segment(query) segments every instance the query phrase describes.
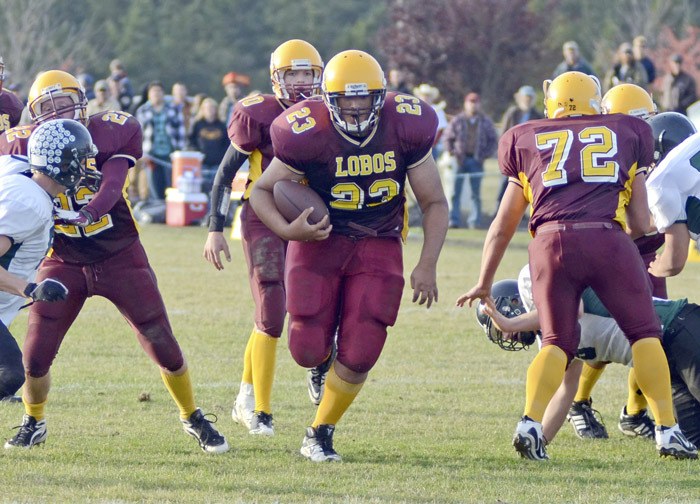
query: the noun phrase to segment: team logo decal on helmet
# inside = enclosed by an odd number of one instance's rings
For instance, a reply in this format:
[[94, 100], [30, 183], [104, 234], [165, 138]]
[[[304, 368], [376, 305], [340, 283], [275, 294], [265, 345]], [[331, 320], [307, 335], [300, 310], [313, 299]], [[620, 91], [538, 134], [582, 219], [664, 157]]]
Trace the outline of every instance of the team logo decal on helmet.
[[67, 188], [66, 194], [74, 192], [83, 179], [87, 177], [94, 181], [98, 181], [102, 176], [94, 169], [88, 169], [88, 160], [97, 155], [97, 150], [87, 129], [81, 124], [75, 121], [66, 119], [60, 119], [46, 122], [33, 131], [28, 142], [28, 161], [32, 170], [46, 175]]

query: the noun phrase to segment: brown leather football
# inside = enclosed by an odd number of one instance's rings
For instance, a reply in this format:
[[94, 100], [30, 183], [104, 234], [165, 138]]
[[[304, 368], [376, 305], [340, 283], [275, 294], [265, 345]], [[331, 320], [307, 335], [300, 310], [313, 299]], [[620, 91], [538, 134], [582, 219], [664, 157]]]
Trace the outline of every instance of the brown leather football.
[[320, 195], [308, 186], [291, 180], [281, 180], [274, 184], [273, 191], [274, 201], [280, 213], [290, 222], [296, 219], [306, 208], [313, 207], [314, 209], [307, 219], [310, 224], [315, 224], [321, 221], [323, 217], [329, 214], [329, 211]]

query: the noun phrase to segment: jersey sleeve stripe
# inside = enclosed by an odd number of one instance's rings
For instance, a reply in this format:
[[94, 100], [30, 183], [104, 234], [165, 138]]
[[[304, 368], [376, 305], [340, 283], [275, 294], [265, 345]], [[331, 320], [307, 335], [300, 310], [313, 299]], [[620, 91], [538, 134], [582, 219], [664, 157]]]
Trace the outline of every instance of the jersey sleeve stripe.
[[253, 151], [247, 151], [239, 146], [233, 142], [231, 142], [232, 147], [241, 153], [247, 156], [250, 156], [252, 152]]
[[432, 147], [423, 158], [422, 158], [418, 161], [410, 165], [408, 165], [406, 169], [409, 170], [418, 166], [425, 162], [428, 158], [428, 157], [432, 156]]
[[285, 163], [283, 163], [285, 167], [295, 174], [300, 175], [305, 175], [305, 172], [298, 170], [291, 166]]

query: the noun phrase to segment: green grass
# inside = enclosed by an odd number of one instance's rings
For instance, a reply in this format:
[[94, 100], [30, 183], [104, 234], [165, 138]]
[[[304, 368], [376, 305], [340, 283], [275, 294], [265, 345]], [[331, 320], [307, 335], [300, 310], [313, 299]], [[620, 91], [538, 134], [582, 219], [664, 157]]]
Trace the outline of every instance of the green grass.
[[[652, 443], [626, 438], [617, 431], [616, 420], [626, 396], [626, 368], [610, 366], [594, 391], [595, 404], [605, 418], [611, 438], [605, 441], [581, 442], [567, 425], [549, 449], [551, 462], [539, 464], [518, 459], [509, 441], [524, 404], [524, 374], [534, 352], [505, 353], [486, 340], [471, 310], [455, 308], [453, 301], [476, 281], [484, 231], [451, 230], [439, 266], [440, 302], [429, 311], [412, 304], [407, 289], [397, 325], [391, 329], [385, 350], [359, 397], [337, 427], [335, 445], [344, 460], [341, 464], [316, 465], [297, 454], [305, 428], [315, 412], [306, 395], [305, 372], [294, 363], [284, 343], [279, 346], [277, 375], [273, 394], [276, 434], [273, 438], [252, 437], [230, 420], [230, 409], [240, 380], [243, 350], [252, 325], [252, 305], [240, 242], [231, 242], [233, 261], [224, 272], [217, 272], [201, 258], [205, 229], [146, 226], [141, 233], [158, 278], [175, 331], [190, 365], [200, 407], [219, 416], [218, 426], [233, 448], [223, 456], [207, 456], [181, 429], [174, 406], [162, 384], [156, 367], [142, 352], [127, 324], [113, 306], [101, 299], [90, 299], [69, 333], [53, 366], [53, 387], [47, 408], [49, 438], [45, 446], [27, 451], [0, 451], [0, 502], [344, 502], [355, 503], [556, 502], [617, 503], [699, 502], [698, 462], [659, 459]], [[529, 235], [518, 232], [497, 277], [514, 277], [526, 260]], [[675, 297], [693, 295], [700, 275], [700, 264], [689, 264], [679, 278], [672, 279], [669, 290]], [[0, 405], [0, 427], [7, 438], [23, 413], [20, 405]], [[415, 264], [420, 248], [420, 229], [414, 231], [405, 248], [407, 276]], [[11, 329], [21, 340], [26, 326], [26, 315], [21, 315]], [[141, 392], [150, 392], [150, 402], [138, 402]]]

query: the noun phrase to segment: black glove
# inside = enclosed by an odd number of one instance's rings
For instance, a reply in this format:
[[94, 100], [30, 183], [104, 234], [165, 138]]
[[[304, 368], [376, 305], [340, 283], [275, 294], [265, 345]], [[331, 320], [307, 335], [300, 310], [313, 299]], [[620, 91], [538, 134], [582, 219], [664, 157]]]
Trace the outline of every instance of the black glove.
[[24, 295], [31, 298], [34, 301], [45, 301], [49, 302], [67, 299], [68, 290], [60, 281], [49, 278], [37, 283], [29, 283], [24, 291]]

